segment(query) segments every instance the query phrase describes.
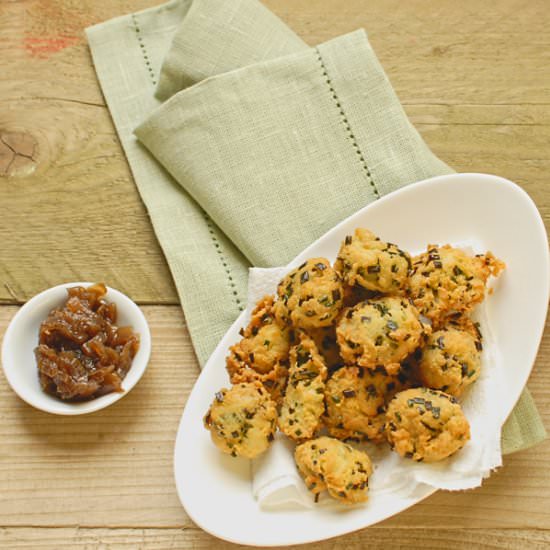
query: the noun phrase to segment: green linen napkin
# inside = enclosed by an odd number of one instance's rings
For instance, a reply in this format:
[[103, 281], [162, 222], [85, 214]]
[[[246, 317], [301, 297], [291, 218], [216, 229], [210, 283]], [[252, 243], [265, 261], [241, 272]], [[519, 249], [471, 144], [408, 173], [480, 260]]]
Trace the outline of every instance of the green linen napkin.
[[[173, 274], [201, 366], [244, 304], [247, 269], [251, 263], [265, 266], [282, 264], [340, 220], [380, 196], [411, 182], [452, 171], [432, 154], [407, 119], [362, 30], [309, 49], [295, 34], [254, 0], [227, 2], [211, 0], [176, 0], [159, 7], [112, 20], [87, 30], [96, 70], [134, 176]], [[525, 392], [503, 430], [503, 451], [508, 452], [533, 445], [546, 436], [532, 399]], [[136, 140], [131, 131], [139, 125], [135, 132], [181, 185], [177, 184]], [[260, 38], [269, 32], [273, 43], [268, 52]], [[155, 111], [162, 99], [187, 86]]]
[[161, 100], [165, 100], [182, 89], [211, 76], [224, 73], [256, 62], [275, 58], [307, 48], [306, 44], [279, 19], [259, 2], [255, 0], [235, 0], [223, 2], [219, 0], [188, 0], [183, 2], [185, 13], [162, 65], [156, 92], [156, 97]]
[[361, 30], [329, 41], [315, 48], [300, 49], [297, 53], [257, 63], [207, 79], [174, 95], [136, 129], [136, 134], [159, 161], [194, 198], [254, 265], [262, 267], [284, 265], [308, 245], [340, 221], [363, 206], [403, 185], [451, 171], [427, 147], [407, 118], [369, 44], [365, 33]]

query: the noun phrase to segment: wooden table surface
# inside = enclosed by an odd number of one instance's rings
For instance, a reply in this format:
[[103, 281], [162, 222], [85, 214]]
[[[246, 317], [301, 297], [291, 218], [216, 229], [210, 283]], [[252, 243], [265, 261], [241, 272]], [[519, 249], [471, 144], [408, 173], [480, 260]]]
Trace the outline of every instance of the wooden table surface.
[[[89, 416], [71, 418], [55, 417], [32, 409], [16, 397], [0, 374], [0, 548], [53, 548], [230, 548], [195, 526], [178, 503], [172, 473], [172, 454], [178, 420], [199, 370], [171, 277], [133, 182], [95, 76], [83, 31], [86, 26], [160, 2], [150, 0], [4, 0], [0, 1], [0, 303], [0, 336], [20, 304], [41, 290], [64, 281], [102, 280], [128, 294], [142, 306], [153, 332], [153, 354], [148, 372], [132, 393], [108, 409]], [[519, 183], [536, 202], [548, 229], [550, 222], [550, 13], [547, 0], [504, 0], [485, 4], [477, 0], [266, 0], [266, 4], [312, 45], [363, 25], [411, 120], [435, 152], [457, 170], [496, 173]], [[505, 458], [504, 466], [479, 489], [456, 494], [440, 492], [406, 512], [369, 529], [314, 546], [319, 549], [348, 548], [550, 548], [550, 441]], [[550, 424], [550, 330], [546, 331], [529, 385], [548, 428]]]

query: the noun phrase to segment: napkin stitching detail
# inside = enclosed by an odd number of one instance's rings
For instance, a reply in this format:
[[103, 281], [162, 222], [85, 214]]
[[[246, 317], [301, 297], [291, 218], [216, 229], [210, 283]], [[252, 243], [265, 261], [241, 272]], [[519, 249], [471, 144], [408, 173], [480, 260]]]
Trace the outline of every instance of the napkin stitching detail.
[[151, 78], [153, 85], [157, 84], [152, 66], [148, 56], [146, 48], [141, 35], [141, 30], [138, 24], [137, 19], [135, 13], [131, 16], [134, 26], [134, 28], [144, 61], [147, 69]]
[[352, 144], [358, 156], [362, 166], [367, 176], [369, 182], [377, 199], [380, 198], [379, 192], [373, 180], [372, 175], [363, 154], [360, 149], [348, 119], [344, 111], [340, 100], [337, 95], [318, 47], [315, 49], [325, 80], [328, 85], [332, 95], [332, 97], [338, 109], [345, 127], [352, 142]]
[[222, 252], [220, 243], [215, 234], [213, 225], [212, 225], [210, 217], [203, 211], [204, 216], [212, 241], [222, 263], [222, 265], [227, 276], [228, 282], [235, 301], [239, 311], [243, 311], [244, 307], [241, 300], [238, 295], [231, 271], [230, 272], [229, 264], [227, 259]]

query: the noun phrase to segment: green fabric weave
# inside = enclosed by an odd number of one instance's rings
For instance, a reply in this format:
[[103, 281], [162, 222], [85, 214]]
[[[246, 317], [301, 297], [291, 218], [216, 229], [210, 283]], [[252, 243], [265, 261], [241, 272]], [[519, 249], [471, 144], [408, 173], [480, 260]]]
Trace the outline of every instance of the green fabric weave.
[[[224, 332], [245, 305], [247, 267], [282, 265], [336, 223], [375, 199], [406, 184], [453, 171], [433, 155], [407, 118], [363, 31], [356, 31], [310, 49], [291, 30], [255, 0], [175, 0], [164, 5], [97, 25], [86, 30], [98, 77], [137, 184], [174, 277], [200, 364], [204, 363]], [[533, 445], [545, 438], [544, 426], [526, 389], [503, 430], [503, 452], [511, 452]]]

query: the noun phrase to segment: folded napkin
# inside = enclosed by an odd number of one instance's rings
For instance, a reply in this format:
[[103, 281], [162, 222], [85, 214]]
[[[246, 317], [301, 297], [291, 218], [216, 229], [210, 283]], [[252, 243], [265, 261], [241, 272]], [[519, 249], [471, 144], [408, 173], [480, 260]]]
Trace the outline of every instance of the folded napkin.
[[[287, 26], [253, 0], [174, 0], [166, 4], [91, 27], [87, 33], [97, 74], [135, 179], [172, 272], [201, 366], [233, 320], [245, 308], [247, 267], [282, 265], [333, 225], [366, 204], [408, 183], [452, 171], [431, 153], [405, 115], [362, 30], [309, 49]], [[530, 446], [546, 436], [530, 396], [525, 392], [504, 428], [502, 444], [505, 452]], [[161, 106], [160, 98], [172, 97]]]
[[364, 31], [360, 30], [294, 54], [254, 64], [207, 79], [172, 96], [136, 129], [136, 135], [158, 160], [205, 210], [254, 266], [284, 265], [314, 240], [357, 209], [402, 185], [451, 171], [432, 154], [408, 120], [370, 46]]
[[182, 20], [163, 62], [155, 97], [163, 101], [179, 91], [209, 77], [227, 72], [256, 62], [275, 58], [307, 48], [306, 44], [296, 35], [278, 18], [258, 1], [242, 0], [223, 1], [217, 0], [196, 0], [180, 2], [186, 12], [180, 14]]

